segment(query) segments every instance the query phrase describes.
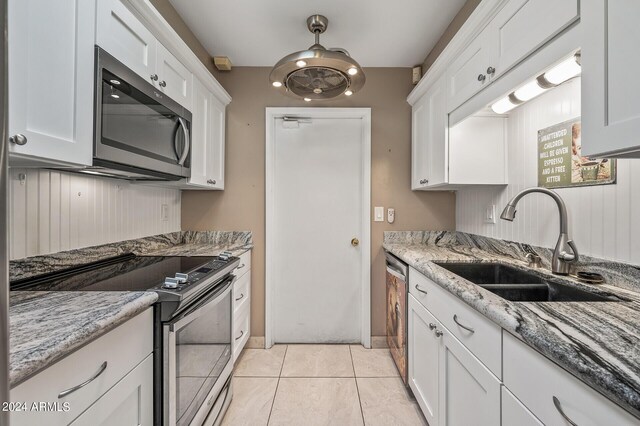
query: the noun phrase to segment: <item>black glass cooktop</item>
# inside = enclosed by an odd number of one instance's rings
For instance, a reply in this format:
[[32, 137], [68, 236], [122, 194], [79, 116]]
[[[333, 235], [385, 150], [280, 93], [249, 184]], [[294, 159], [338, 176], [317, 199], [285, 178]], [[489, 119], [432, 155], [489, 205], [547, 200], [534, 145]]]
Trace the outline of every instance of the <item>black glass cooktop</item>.
[[137, 256], [129, 254], [99, 262], [49, 274], [13, 282], [9, 285], [11, 290], [46, 291], [144, 291], [163, 283], [165, 277], [172, 277], [178, 272], [187, 273], [211, 261], [214, 257], [199, 256], [195, 257], [165, 256]]

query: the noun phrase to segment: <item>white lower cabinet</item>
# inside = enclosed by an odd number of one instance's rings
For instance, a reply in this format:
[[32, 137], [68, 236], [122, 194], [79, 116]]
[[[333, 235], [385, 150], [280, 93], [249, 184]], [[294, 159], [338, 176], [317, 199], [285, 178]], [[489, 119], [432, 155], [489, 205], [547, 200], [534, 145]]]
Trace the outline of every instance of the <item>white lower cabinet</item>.
[[422, 305], [411, 295], [409, 295], [408, 333], [409, 355], [409, 384], [430, 426], [441, 425], [467, 425], [471, 424], [496, 425], [500, 424], [500, 381]]
[[610, 425], [623, 426], [640, 424], [640, 420], [634, 417], [564, 370], [504, 330], [503, 343], [503, 376], [505, 385], [531, 413], [547, 425], [562, 425], [574, 423], [583, 426]]
[[240, 255], [240, 262], [237, 268], [233, 272], [237, 278], [234, 284], [233, 295], [234, 299], [233, 312], [233, 322], [234, 326], [232, 350], [234, 363], [235, 362], [246, 344], [250, 336], [251, 318], [251, 252], [250, 250]]
[[47, 410], [11, 412], [11, 426], [46, 425], [50, 426], [67, 425], [76, 420], [77, 424], [134, 425], [152, 425], [153, 414], [153, 309], [150, 308], [55, 363], [26, 381], [11, 389], [10, 396], [12, 403], [23, 403], [30, 409], [34, 403], [58, 404], [55, 411]]
[[504, 386], [502, 388], [502, 407], [501, 414], [503, 426], [542, 426], [542, 423]]
[[119, 426], [153, 425], [153, 355], [149, 355], [147, 358], [112, 388], [70, 425], [77, 426], [110, 425]]

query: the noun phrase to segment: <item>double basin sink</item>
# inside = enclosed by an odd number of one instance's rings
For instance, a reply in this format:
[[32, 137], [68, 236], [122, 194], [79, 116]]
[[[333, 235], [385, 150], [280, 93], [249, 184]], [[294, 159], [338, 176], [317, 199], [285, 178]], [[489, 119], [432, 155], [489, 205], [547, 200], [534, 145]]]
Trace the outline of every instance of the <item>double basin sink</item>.
[[600, 294], [562, 283], [546, 277], [510, 266], [498, 263], [458, 263], [436, 262], [437, 265], [509, 301], [524, 302], [619, 302], [624, 300], [612, 295]]

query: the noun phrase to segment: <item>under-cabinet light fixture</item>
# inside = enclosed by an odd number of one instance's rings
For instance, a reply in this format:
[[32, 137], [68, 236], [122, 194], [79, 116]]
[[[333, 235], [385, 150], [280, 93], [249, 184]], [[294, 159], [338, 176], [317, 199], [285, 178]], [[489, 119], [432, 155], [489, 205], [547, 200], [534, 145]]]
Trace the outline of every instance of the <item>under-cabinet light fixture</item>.
[[561, 84], [581, 74], [580, 56], [580, 52], [578, 52], [525, 84], [508, 95], [492, 104], [491, 109], [498, 114], [503, 114], [511, 110], [519, 105], [536, 97], [548, 90]]

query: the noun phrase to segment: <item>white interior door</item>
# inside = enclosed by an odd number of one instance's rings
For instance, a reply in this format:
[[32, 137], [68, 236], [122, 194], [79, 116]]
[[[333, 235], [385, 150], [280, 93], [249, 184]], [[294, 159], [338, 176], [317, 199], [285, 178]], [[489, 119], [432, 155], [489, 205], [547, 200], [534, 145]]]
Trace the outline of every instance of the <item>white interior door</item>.
[[[363, 265], [362, 249], [368, 251], [368, 222], [364, 228], [369, 206], [363, 206], [363, 193], [370, 189], [363, 177], [364, 158], [369, 156], [363, 142], [363, 118], [317, 118], [300, 121], [298, 128], [289, 128], [280, 117], [273, 122], [273, 159], [270, 172], [272, 185], [271, 218], [268, 247], [271, 290], [272, 330], [274, 343], [313, 343], [360, 342], [362, 337]], [[367, 242], [352, 246], [352, 238]]]

